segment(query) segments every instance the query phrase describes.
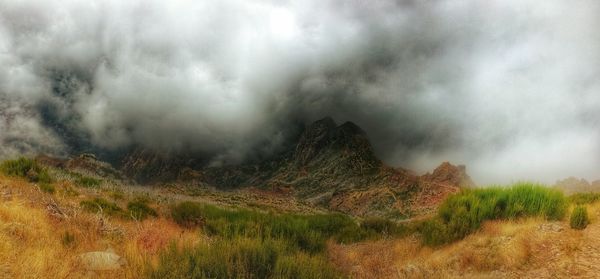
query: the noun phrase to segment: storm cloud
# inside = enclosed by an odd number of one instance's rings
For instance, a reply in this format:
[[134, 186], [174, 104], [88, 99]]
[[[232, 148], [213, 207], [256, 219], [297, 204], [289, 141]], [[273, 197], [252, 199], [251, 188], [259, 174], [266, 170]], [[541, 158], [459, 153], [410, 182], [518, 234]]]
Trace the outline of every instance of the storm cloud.
[[82, 145], [107, 150], [139, 146], [165, 151], [195, 152], [206, 155], [214, 164], [236, 164], [257, 156], [273, 154], [295, 136], [300, 125], [330, 115], [339, 122], [353, 121], [366, 130], [379, 156], [389, 164], [424, 171], [445, 160], [464, 164], [478, 183], [501, 183], [523, 179], [550, 182], [571, 175], [592, 179], [600, 178], [600, 33], [595, 30], [599, 25], [600, 2], [594, 0], [566, 1], [503, 0], [373, 1], [261, 1], [257, 0], [185, 1], [132, 0], [128, 1], [22, 1], [0, 0], [0, 158], [41, 152], [65, 155]]

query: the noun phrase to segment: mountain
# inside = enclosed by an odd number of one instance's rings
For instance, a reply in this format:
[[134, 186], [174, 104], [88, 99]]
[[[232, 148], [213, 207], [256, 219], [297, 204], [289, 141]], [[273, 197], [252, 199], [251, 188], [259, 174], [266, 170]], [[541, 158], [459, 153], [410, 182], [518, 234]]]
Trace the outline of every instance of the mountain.
[[569, 195], [577, 193], [593, 192], [595, 193], [600, 192], [600, 180], [597, 180], [590, 182], [584, 179], [580, 179], [575, 177], [569, 177], [563, 180], [559, 180], [555, 183], [554, 187], [561, 190]]
[[446, 162], [442, 164], [431, 173], [420, 176], [408, 170], [388, 166], [377, 158], [365, 132], [358, 126], [350, 121], [338, 126], [332, 118], [324, 118], [307, 126], [294, 147], [276, 158], [257, 163], [237, 166], [211, 167], [202, 167], [200, 162], [191, 158], [163, 155], [141, 149], [131, 153], [123, 161], [123, 173], [144, 183], [171, 181], [175, 180], [193, 182], [201, 186], [210, 186], [219, 189], [230, 189], [246, 187], [252, 187], [275, 192], [287, 193], [310, 203], [358, 216], [372, 215], [404, 218], [428, 212], [448, 195], [459, 190], [461, 186], [470, 186], [474, 184], [467, 174], [464, 166], [455, 166]]

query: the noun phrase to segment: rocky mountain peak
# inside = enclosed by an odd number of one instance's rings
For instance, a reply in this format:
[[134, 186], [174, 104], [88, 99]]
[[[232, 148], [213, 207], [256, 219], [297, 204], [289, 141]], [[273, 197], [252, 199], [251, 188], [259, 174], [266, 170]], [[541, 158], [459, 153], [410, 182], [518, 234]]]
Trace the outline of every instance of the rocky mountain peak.
[[428, 181], [436, 183], [440, 183], [453, 185], [466, 186], [471, 186], [475, 185], [474, 183], [468, 175], [466, 171], [466, 167], [463, 165], [453, 165], [448, 162], [443, 162], [430, 174], [424, 176]]
[[346, 166], [352, 167], [357, 167], [361, 169], [377, 167], [380, 161], [375, 157], [370, 143], [364, 131], [358, 126], [351, 122], [346, 122], [338, 127], [332, 118], [328, 117], [315, 122], [308, 126], [302, 135], [296, 147], [293, 157], [293, 160], [296, 166], [317, 165], [322, 166], [326, 165], [333, 166], [329, 163], [344, 163], [346, 160]]

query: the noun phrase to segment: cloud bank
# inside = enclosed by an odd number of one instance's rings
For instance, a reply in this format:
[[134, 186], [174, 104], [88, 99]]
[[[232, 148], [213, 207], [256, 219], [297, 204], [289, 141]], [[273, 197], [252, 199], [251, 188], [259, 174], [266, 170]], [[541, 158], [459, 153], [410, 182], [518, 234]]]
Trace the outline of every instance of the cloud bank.
[[0, 0], [0, 157], [41, 152], [60, 154], [92, 148], [108, 150], [139, 146], [168, 151], [197, 152], [210, 158], [215, 163], [237, 163], [276, 152], [298, 132], [299, 125], [330, 115], [339, 122], [354, 121], [368, 132], [378, 155], [388, 163], [424, 171], [446, 160], [467, 164], [470, 173], [479, 183], [502, 183], [522, 179], [550, 182], [571, 175], [592, 179], [600, 178], [600, 34], [595, 29], [599, 26], [600, 2], [593, 0], [581, 0], [575, 4], [557, 0], [543, 1], [526, 0], [352, 1], [269, 1], [265, 0], [177, 1], [138, 0], [120, 1], [22, 1]]

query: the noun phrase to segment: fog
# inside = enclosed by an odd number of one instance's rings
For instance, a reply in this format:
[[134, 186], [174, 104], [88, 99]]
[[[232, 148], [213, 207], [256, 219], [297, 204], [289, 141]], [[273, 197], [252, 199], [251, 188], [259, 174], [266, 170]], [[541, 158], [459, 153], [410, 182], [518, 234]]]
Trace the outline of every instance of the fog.
[[479, 184], [500, 183], [522, 180], [549, 182], [572, 175], [592, 180], [600, 178], [600, 33], [595, 30], [599, 25], [600, 2], [594, 0], [566, 1], [503, 0], [373, 1], [265, 1], [253, 0], [191, 1], [120, 0], [58, 1], [0, 0], [0, 157], [41, 153], [63, 155], [84, 150], [119, 150], [137, 145], [163, 152], [196, 152], [216, 164], [236, 164], [277, 153], [297, 134], [302, 125], [329, 115], [338, 122], [353, 121], [367, 131], [377, 154], [389, 164], [426, 172], [444, 160], [466, 165], [470, 174]]

